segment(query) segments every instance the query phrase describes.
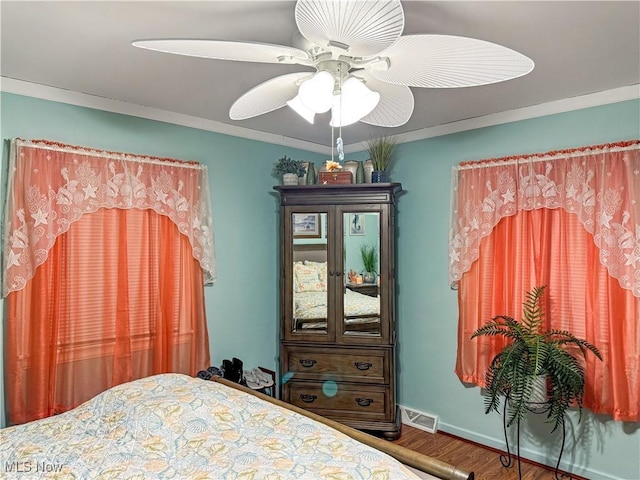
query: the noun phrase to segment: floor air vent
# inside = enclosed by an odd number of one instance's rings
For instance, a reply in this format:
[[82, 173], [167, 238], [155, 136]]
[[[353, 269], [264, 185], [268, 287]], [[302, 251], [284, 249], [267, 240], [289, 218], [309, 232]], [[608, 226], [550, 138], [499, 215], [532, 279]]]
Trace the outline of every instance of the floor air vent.
[[436, 433], [437, 429], [438, 417], [434, 415], [429, 414], [412, 409], [403, 406], [401, 407], [402, 415], [402, 419], [403, 423], [422, 430], [432, 433]]

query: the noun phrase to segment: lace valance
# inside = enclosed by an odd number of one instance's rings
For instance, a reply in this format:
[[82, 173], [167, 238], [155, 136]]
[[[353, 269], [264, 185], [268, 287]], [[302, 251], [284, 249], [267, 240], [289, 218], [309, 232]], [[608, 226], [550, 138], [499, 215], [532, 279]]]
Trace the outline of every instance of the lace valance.
[[207, 167], [198, 163], [120, 153], [100, 151], [41, 140], [30, 141], [18, 139], [11, 144], [5, 218], [3, 296], [12, 291], [21, 289], [34, 274], [36, 268], [46, 261], [49, 252], [57, 237], [67, 231], [74, 221], [101, 208], [151, 209], [170, 218], [182, 234], [189, 238], [194, 258], [198, 260], [204, 272], [206, 284], [212, 284], [216, 277], [212, 222]]
[[546, 208], [562, 208], [578, 217], [600, 250], [600, 261], [623, 288], [631, 290], [636, 297], [640, 297], [640, 140], [523, 157], [512, 157], [486, 161], [464, 163], [452, 169], [452, 210], [449, 240], [449, 280], [453, 286], [478, 258], [480, 241], [487, 236], [503, 217], [513, 215], [519, 211]]

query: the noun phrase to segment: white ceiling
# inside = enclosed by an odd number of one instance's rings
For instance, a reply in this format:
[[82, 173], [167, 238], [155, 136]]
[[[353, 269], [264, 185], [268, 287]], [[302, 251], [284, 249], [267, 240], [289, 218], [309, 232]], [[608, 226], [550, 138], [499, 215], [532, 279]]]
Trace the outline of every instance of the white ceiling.
[[[210, 125], [229, 125], [326, 146], [332, 144], [328, 113], [316, 119], [315, 125], [308, 124], [287, 107], [244, 121], [231, 121], [228, 115], [231, 104], [250, 88], [275, 76], [306, 69], [300, 66], [246, 63], [177, 56], [133, 48], [130, 41], [148, 38], [210, 38], [292, 45], [295, 28], [293, 1], [143, 1], [139, 2], [57, 1], [11, 1], [1, 0], [1, 73], [3, 77], [120, 101], [207, 120]], [[518, 79], [491, 85], [458, 89], [430, 89], [412, 88], [415, 98], [415, 111], [407, 124], [390, 130], [358, 123], [342, 129], [346, 145], [360, 142], [376, 134], [404, 134], [440, 125], [589, 94], [640, 85], [640, 1], [573, 2], [513, 1], [509, 2], [463, 1], [405, 1], [405, 34], [442, 34], [472, 37], [500, 44], [529, 56], [536, 64], [532, 73]]]

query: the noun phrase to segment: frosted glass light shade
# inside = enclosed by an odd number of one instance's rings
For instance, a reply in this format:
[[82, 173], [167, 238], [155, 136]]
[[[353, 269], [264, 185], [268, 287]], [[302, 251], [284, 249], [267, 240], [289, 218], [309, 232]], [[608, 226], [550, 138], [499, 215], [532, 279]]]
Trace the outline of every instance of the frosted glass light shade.
[[332, 107], [334, 84], [335, 82], [334, 77], [329, 71], [320, 71], [311, 78], [300, 85], [298, 95], [302, 103], [310, 110], [316, 113], [323, 113], [328, 111]]
[[349, 77], [345, 82], [342, 88], [342, 94], [333, 96], [332, 115], [330, 125], [334, 127], [339, 127], [349, 125], [356, 122], [373, 111], [380, 101], [380, 94], [372, 91], [361, 81], [354, 77]]
[[314, 122], [315, 113], [311, 110], [307, 108], [301, 100], [299, 95], [298, 95], [292, 99], [286, 102], [288, 106], [292, 109], [307, 121], [313, 125]]
[[411, 117], [414, 110], [414, 97], [410, 87], [388, 83], [377, 80], [370, 75], [364, 72], [360, 72], [366, 81], [367, 87], [380, 94], [380, 100], [378, 104], [371, 113], [360, 119], [359, 121], [367, 124], [385, 127], [397, 127], [406, 124]]

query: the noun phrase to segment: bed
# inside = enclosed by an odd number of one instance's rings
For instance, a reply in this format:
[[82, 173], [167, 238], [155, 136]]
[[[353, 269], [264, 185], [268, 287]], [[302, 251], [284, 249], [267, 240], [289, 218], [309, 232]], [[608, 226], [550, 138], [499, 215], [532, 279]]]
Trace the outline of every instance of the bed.
[[[327, 327], [328, 304], [327, 285], [327, 272], [326, 253], [326, 245], [311, 244], [297, 247], [294, 251], [293, 276], [293, 316], [296, 330], [313, 331], [324, 331]], [[351, 332], [379, 334], [380, 318], [380, 300], [378, 296], [369, 296], [345, 288], [343, 298], [344, 326], [346, 332]]]
[[[15, 478], [138, 479], [312, 479], [318, 478], [345, 479], [392, 479], [441, 478], [462, 479], [473, 478], [472, 474], [363, 433], [321, 418], [217, 377], [212, 382], [179, 374], [164, 374], [145, 378], [111, 388], [71, 411], [52, 417], [0, 430], [0, 456], [3, 460], [3, 473]], [[435, 475], [418, 476], [415, 469]]]
[[[377, 332], [380, 321], [380, 297], [372, 297], [347, 289], [344, 294], [343, 301], [345, 329], [350, 330], [358, 329], [362, 331], [371, 330]], [[321, 330], [326, 329], [327, 307], [327, 292], [311, 291], [309, 292], [294, 292], [294, 317], [297, 329], [308, 330]]]

